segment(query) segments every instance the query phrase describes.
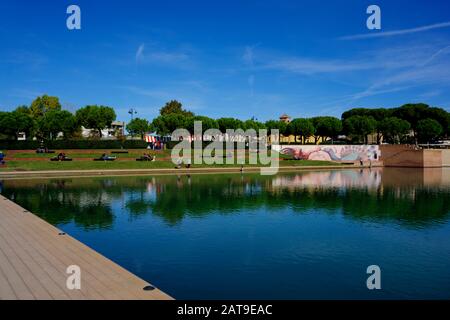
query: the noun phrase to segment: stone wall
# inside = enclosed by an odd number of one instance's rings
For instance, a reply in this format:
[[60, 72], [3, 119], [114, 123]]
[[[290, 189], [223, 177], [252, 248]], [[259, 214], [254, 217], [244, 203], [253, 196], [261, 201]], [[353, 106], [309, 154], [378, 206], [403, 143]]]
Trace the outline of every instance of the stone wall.
[[450, 167], [450, 149], [445, 149], [440, 151], [442, 151], [442, 166], [445, 166]]
[[272, 145], [273, 149], [283, 154], [290, 155], [295, 159], [312, 160], [322, 160], [343, 162], [376, 161], [380, 160], [385, 167], [400, 167], [423, 168], [436, 168], [446, 166], [450, 166], [450, 149], [417, 149], [411, 145], [315, 145]]
[[415, 167], [430, 168], [446, 166], [450, 166], [450, 150], [444, 149], [440, 150], [436, 149], [424, 149], [416, 150], [413, 146], [403, 145], [380, 145], [381, 155], [381, 159], [386, 167]]

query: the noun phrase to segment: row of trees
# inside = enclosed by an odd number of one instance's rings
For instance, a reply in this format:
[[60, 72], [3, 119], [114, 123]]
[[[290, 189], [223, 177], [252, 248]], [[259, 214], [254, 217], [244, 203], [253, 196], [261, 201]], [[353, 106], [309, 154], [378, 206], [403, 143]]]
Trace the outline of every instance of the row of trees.
[[325, 139], [335, 137], [342, 132], [342, 125], [341, 120], [333, 117], [317, 117], [310, 119], [295, 119], [288, 124], [282, 121], [274, 120], [270, 120], [265, 123], [252, 119], [244, 121], [234, 118], [224, 118], [214, 119], [204, 116], [196, 115], [189, 111], [184, 110], [180, 102], [174, 100], [167, 103], [160, 111], [160, 115], [151, 121], [144, 119], [136, 118], [126, 125], [127, 131], [132, 135], [141, 136], [150, 131], [156, 131], [158, 134], [165, 135], [171, 134], [176, 128], [184, 128], [193, 133], [195, 121], [201, 121], [203, 131], [214, 128], [224, 132], [228, 129], [244, 129], [242, 130], [252, 129], [256, 130], [263, 129], [278, 129], [282, 135], [287, 135], [291, 134], [305, 138], [314, 136], [316, 142], [320, 137]]
[[[368, 142], [368, 136], [375, 135], [377, 144], [383, 141], [391, 143], [412, 142], [428, 142], [441, 137], [448, 137], [450, 133], [450, 114], [443, 109], [429, 106], [425, 104], [407, 104], [397, 108], [379, 108], [375, 109], [363, 108], [354, 108], [343, 113], [341, 119], [327, 116], [308, 118], [297, 118], [288, 123], [277, 120], [262, 122], [252, 119], [244, 121], [234, 118], [224, 118], [214, 119], [185, 110], [180, 102], [173, 100], [160, 109], [160, 115], [151, 121], [140, 118], [135, 118], [127, 125], [126, 129], [130, 135], [143, 137], [147, 132], [156, 132], [161, 135], [168, 135], [178, 128], [186, 128], [193, 133], [195, 121], [202, 121], [203, 130], [216, 128], [224, 132], [228, 129], [278, 129], [282, 135], [294, 135], [300, 137], [302, 142], [311, 137], [316, 144], [319, 139], [323, 140], [334, 139], [343, 134], [355, 142]], [[0, 135], [17, 138], [21, 132], [26, 134], [27, 138], [54, 139], [61, 135], [65, 139], [81, 137], [81, 126], [94, 130], [96, 136], [101, 137], [103, 129], [110, 127], [116, 116], [113, 108], [105, 106], [89, 105], [78, 110], [74, 114], [62, 108], [58, 98], [45, 95], [35, 99], [30, 106], [21, 106], [10, 112], [0, 112]]]
[[216, 119], [195, 115], [191, 112], [183, 109], [182, 104], [174, 100], [166, 104], [160, 111], [160, 115], [150, 122], [144, 119], [136, 118], [127, 125], [127, 129], [130, 134], [143, 136], [146, 132], [155, 131], [162, 135], [169, 134], [178, 128], [185, 128], [192, 132], [194, 121], [202, 121], [203, 129], [216, 128], [224, 132], [228, 129], [278, 129], [281, 134], [299, 136], [302, 142], [312, 136], [315, 144], [320, 139], [325, 140], [334, 139], [340, 135], [345, 135], [354, 142], [361, 143], [368, 143], [368, 136], [375, 135], [376, 143], [381, 143], [382, 140], [389, 143], [416, 142], [429, 142], [439, 137], [448, 136], [450, 132], [450, 114], [443, 109], [429, 106], [425, 104], [407, 104], [397, 108], [379, 108], [375, 109], [363, 108], [354, 108], [343, 113], [341, 119], [327, 116], [308, 118], [297, 118], [288, 123], [277, 120], [270, 120], [263, 123], [252, 119], [245, 121], [233, 118], [222, 118]]
[[76, 138], [81, 136], [81, 126], [92, 129], [100, 138], [102, 135], [102, 130], [111, 126], [111, 123], [117, 118], [113, 108], [105, 106], [89, 105], [80, 109], [74, 114], [62, 108], [58, 98], [46, 95], [44, 95], [35, 99], [30, 106], [21, 106], [10, 112], [0, 112], [0, 135], [17, 139], [20, 133], [24, 133], [28, 139], [35, 137], [39, 139], [56, 139], [61, 133], [64, 139]]
[[406, 142], [410, 140], [414, 142], [428, 142], [441, 137], [448, 137], [450, 134], [450, 113], [441, 108], [431, 107], [422, 103], [417, 104], [406, 104], [397, 108], [378, 108], [374, 109], [362, 108], [355, 108], [347, 111], [342, 114], [343, 127], [344, 133], [348, 134], [359, 140], [367, 140], [368, 134], [375, 134], [377, 143], [380, 143], [382, 138], [385, 142], [394, 143]]

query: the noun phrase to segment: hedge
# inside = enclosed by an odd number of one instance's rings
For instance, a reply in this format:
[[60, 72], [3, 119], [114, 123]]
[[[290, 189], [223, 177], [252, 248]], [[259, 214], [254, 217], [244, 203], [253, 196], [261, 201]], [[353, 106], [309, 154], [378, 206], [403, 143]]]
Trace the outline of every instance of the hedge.
[[[148, 144], [142, 140], [127, 140], [123, 141], [115, 140], [50, 140], [43, 143], [49, 149], [121, 149], [139, 149], [146, 148]], [[41, 142], [34, 140], [26, 140], [22, 141], [10, 140], [0, 140], [0, 150], [33, 150], [41, 147]]]
[[[65, 149], [137, 149], [142, 149], [147, 147], [148, 143], [142, 140], [125, 140], [124, 142], [117, 140], [49, 140], [44, 143], [44, 146], [50, 149], [54, 149], [58, 150]], [[22, 141], [12, 140], [0, 140], [0, 150], [34, 150], [41, 147], [41, 142], [34, 140], [26, 140]], [[165, 143], [167, 149], [171, 149], [180, 141], [170, 141]], [[299, 142], [288, 142], [279, 144], [286, 145], [299, 145]], [[210, 144], [210, 141], [202, 141], [202, 148], [204, 148]], [[342, 142], [335, 141], [334, 144], [342, 144]], [[226, 148], [226, 144], [224, 142], [224, 149]], [[348, 141], [346, 144], [350, 144]]]

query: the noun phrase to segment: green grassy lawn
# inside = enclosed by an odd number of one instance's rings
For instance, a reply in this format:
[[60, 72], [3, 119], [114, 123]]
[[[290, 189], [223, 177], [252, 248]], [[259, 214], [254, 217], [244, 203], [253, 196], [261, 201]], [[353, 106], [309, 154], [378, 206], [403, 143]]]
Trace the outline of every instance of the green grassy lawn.
[[[174, 168], [175, 166], [170, 159], [171, 150], [156, 151], [144, 149], [138, 149], [128, 150], [129, 153], [112, 154], [112, 150], [98, 150], [57, 150], [52, 154], [37, 154], [31, 150], [27, 152], [21, 151], [6, 153], [6, 166], [0, 166], [0, 171], [29, 171], [64, 170], [84, 170], [127, 169], [149, 169]], [[280, 159], [279, 165], [283, 167], [322, 166], [335, 166], [340, 164], [328, 161], [296, 160], [290, 160], [290, 156], [276, 154]], [[225, 167], [240, 167], [241, 165], [235, 160], [234, 164], [195, 164], [192, 159], [192, 168]], [[60, 152], [64, 152], [66, 155], [75, 160], [68, 162], [52, 162], [49, 160]], [[140, 162], [134, 160], [145, 153], [156, 155], [156, 162]], [[93, 161], [94, 158], [98, 158], [104, 153], [117, 156], [117, 161]], [[263, 166], [259, 164], [249, 164], [249, 153], [246, 151], [244, 167], [248, 167]], [[226, 163], [226, 157], [222, 160]]]
[[[6, 166], [0, 166], [0, 171], [29, 171], [64, 170], [94, 170], [117, 169], [150, 169], [173, 168], [176, 166], [169, 160], [165, 161], [146, 162], [130, 161], [105, 161], [80, 161], [62, 162], [40, 161], [22, 161], [12, 160], [7, 162]], [[280, 166], [284, 167], [289, 166], [301, 167], [304, 166], [330, 166], [340, 165], [335, 163], [326, 161], [319, 161], [303, 160], [299, 161], [293, 160], [280, 161]], [[193, 164], [191, 168], [226, 167], [238, 167], [241, 165], [234, 164], [230, 165], [224, 164], [215, 164], [211, 165], [205, 164]], [[248, 167], [261, 166], [258, 165], [245, 164], [244, 167]]]

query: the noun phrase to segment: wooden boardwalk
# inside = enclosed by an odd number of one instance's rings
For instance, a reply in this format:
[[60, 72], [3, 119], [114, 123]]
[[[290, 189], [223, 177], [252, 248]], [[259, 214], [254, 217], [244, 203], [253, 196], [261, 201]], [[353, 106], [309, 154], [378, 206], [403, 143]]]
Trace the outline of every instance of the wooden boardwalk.
[[[89, 299], [102, 300], [106, 299], [110, 300], [173, 299], [158, 289], [150, 290], [142, 290], [149, 284], [65, 233], [61, 235], [61, 231], [13, 202], [0, 195], [0, 300], [13, 299], [43, 299], [47, 300], [58, 299], [67, 300], [71, 299], [80, 300]], [[70, 275], [65, 272], [70, 265], [79, 265], [81, 272], [81, 289], [69, 290], [66, 285], [67, 279]]]

